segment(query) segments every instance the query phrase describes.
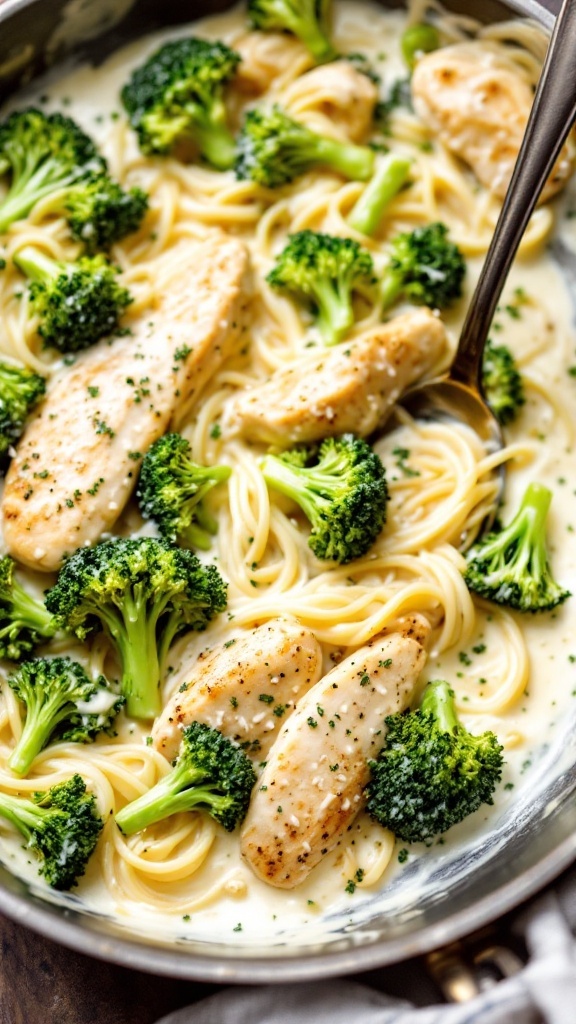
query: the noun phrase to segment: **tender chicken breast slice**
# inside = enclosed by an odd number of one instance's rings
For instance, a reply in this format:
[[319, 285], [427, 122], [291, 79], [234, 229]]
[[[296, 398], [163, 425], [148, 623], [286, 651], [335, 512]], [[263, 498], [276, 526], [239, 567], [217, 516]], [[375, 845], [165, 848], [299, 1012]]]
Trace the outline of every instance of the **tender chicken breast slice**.
[[[445, 47], [423, 57], [416, 66], [412, 80], [412, 95], [416, 112], [449, 149], [469, 165], [480, 182], [502, 199], [505, 195], [519, 151], [533, 100], [533, 93], [529, 84], [494, 51], [471, 43]], [[565, 185], [572, 171], [573, 161], [569, 147], [565, 145], [539, 201], [547, 201]]]
[[281, 82], [284, 76], [289, 72], [297, 75], [310, 66], [312, 59], [304, 44], [297, 38], [282, 32], [271, 32], [249, 31], [234, 42], [234, 48], [240, 55], [242, 60], [234, 80], [234, 86], [244, 93], [257, 95], [268, 91]]
[[394, 404], [410, 384], [427, 374], [444, 353], [447, 337], [443, 323], [429, 310], [423, 309], [396, 318], [367, 335], [311, 356], [275, 373], [268, 382], [236, 396], [229, 406], [228, 426], [250, 439], [284, 447], [292, 443], [311, 442], [350, 431], [360, 436], [368, 436], [383, 422]]
[[157, 305], [134, 323], [132, 336], [110, 343], [101, 343], [78, 358], [72, 370], [63, 372], [53, 384], [37, 416], [29, 423], [7, 475], [2, 505], [5, 544], [10, 555], [25, 564], [44, 571], [57, 570], [65, 556], [80, 546], [94, 543], [114, 524], [129, 498], [137, 481], [140, 455], [193, 403], [204, 385], [235, 347], [243, 327], [248, 291], [248, 254], [242, 243], [219, 235], [205, 243], [180, 246], [158, 264]]
[[334, 848], [364, 804], [363, 792], [370, 775], [367, 760], [378, 755], [385, 736], [384, 718], [409, 706], [426, 659], [424, 647], [428, 632], [427, 624], [419, 617], [413, 617], [393, 632], [376, 638], [339, 664], [303, 697], [272, 748], [252, 799], [241, 837], [242, 854], [258, 877], [277, 888], [292, 888], [300, 884], [329, 851]]
[[[296, 79], [283, 93], [283, 103], [293, 116], [304, 121], [309, 121], [308, 115], [320, 114], [328, 121], [327, 128], [340, 129], [341, 136], [355, 142], [362, 141], [370, 130], [378, 97], [378, 90], [372, 80], [355, 68], [349, 61], [341, 60], [317, 67]], [[325, 126], [317, 124], [321, 131]]]
[[322, 668], [322, 651], [313, 633], [298, 623], [276, 619], [259, 626], [200, 657], [194, 665], [181, 674], [182, 683], [155, 724], [153, 734], [155, 748], [171, 761], [176, 757], [180, 745], [182, 729], [193, 722], [200, 722], [218, 730], [245, 747], [247, 753], [255, 755], [259, 761], [266, 756], [279, 731], [303, 694], [320, 679]]

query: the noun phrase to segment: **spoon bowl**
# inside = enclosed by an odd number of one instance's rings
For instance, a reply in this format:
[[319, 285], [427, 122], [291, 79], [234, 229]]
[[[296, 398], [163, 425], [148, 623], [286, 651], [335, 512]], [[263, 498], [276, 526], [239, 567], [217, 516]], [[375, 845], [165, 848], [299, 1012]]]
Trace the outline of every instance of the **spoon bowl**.
[[[550, 43], [516, 165], [481, 273], [465, 319], [454, 361], [448, 374], [410, 389], [402, 398], [401, 404], [415, 420], [458, 421], [474, 430], [490, 454], [502, 448], [504, 443], [500, 424], [484, 398], [481, 387], [483, 356], [493, 317], [510, 269], [531, 216], [576, 118], [576, 0], [564, 0]], [[500, 493], [504, 482], [504, 470], [500, 467]]]
[[504, 441], [501, 427], [497, 419], [477, 388], [466, 383], [452, 379], [450, 375], [446, 374], [409, 390], [402, 398], [402, 407], [416, 420], [458, 422], [471, 428], [478, 436], [484, 445], [489, 455], [503, 448]]

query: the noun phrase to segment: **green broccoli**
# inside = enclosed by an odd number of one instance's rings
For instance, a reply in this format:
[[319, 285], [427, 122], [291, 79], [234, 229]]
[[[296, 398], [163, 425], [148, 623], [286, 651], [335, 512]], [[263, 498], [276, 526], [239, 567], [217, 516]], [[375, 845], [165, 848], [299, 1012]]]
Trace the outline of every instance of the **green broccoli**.
[[525, 398], [523, 380], [510, 349], [503, 345], [498, 346], [488, 341], [484, 351], [482, 374], [482, 388], [487, 401], [499, 422], [503, 426], [510, 423], [515, 419], [525, 402]]
[[176, 637], [188, 631], [205, 629], [211, 619], [226, 608], [226, 586], [214, 566], [203, 567], [192, 552], [173, 547], [164, 541], [144, 537], [136, 539], [120, 538], [106, 541], [93, 548], [80, 548], [65, 563], [54, 586], [47, 592], [46, 605], [59, 624], [81, 640], [102, 629], [116, 646], [122, 667], [121, 690], [127, 701], [128, 715], [140, 718], [153, 718], [160, 713], [160, 674], [166, 667], [167, 652]]
[[391, 117], [394, 111], [399, 109], [403, 109], [413, 112], [411, 84], [411, 77], [397, 78], [391, 85], [385, 98], [377, 103], [374, 118], [376, 126], [379, 127], [383, 135], [388, 136], [391, 134]]
[[353, 229], [368, 236], [374, 235], [380, 224], [385, 210], [404, 184], [409, 174], [411, 163], [409, 159], [391, 153], [385, 156], [377, 168], [374, 176], [367, 185], [362, 195], [351, 212], [348, 221]]
[[552, 497], [551, 491], [537, 483], [528, 486], [516, 515], [507, 526], [496, 528], [468, 551], [468, 564], [463, 576], [468, 588], [486, 599], [511, 607], [519, 611], [536, 613], [551, 610], [571, 596], [569, 591], [562, 589], [553, 578], [549, 562], [546, 544], [546, 520]]
[[141, 831], [150, 825], [179, 812], [200, 810], [209, 814], [228, 831], [233, 831], [246, 815], [252, 790], [256, 782], [256, 775], [251, 762], [243, 750], [216, 730], [204, 724], [194, 722], [183, 730], [179, 754], [172, 770], [147, 793], [126, 806], [116, 816], [116, 822], [123, 833], [128, 835]]
[[134, 72], [122, 91], [122, 101], [139, 139], [140, 147], [144, 153], [165, 155], [184, 151], [192, 144], [210, 164], [220, 171], [233, 167], [235, 156], [234, 140], [227, 126], [227, 118], [223, 95], [224, 86], [234, 76], [241, 57], [221, 42], [210, 42], [196, 38], [185, 38], [165, 44]]
[[411, 72], [417, 63], [418, 58], [439, 48], [441, 44], [439, 33], [435, 27], [426, 23], [416, 23], [409, 26], [403, 34], [400, 41], [402, 56]]
[[99, 155], [92, 141], [72, 120], [57, 113], [48, 115], [32, 108], [12, 114], [0, 124], [0, 177], [9, 175], [9, 186], [7, 194], [0, 202], [0, 232], [5, 232], [13, 222], [27, 216], [38, 202], [56, 194], [65, 195], [65, 191], [94, 175], [105, 174], [107, 164]]
[[83, 256], [71, 263], [56, 261], [34, 246], [26, 246], [15, 254], [14, 261], [20, 270], [30, 278], [29, 291], [30, 312], [39, 319], [38, 333], [43, 339], [45, 347], [52, 347], [64, 352], [78, 351], [117, 331], [121, 315], [133, 300], [129, 292], [118, 284], [118, 271], [103, 255]]
[[261, 468], [267, 484], [295, 501], [310, 521], [312, 528], [309, 545], [318, 558], [336, 561], [343, 564], [360, 557], [368, 551], [385, 523], [388, 494], [384, 467], [379, 457], [365, 441], [348, 434], [338, 438], [325, 439], [318, 449], [297, 448], [279, 455], [269, 455], [264, 458]]
[[367, 787], [367, 810], [372, 817], [402, 840], [410, 843], [429, 840], [446, 831], [485, 804], [491, 804], [494, 791], [502, 776], [502, 747], [494, 733], [486, 732], [478, 736], [472, 735], [459, 722], [455, 709], [453, 692], [445, 681], [437, 680], [428, 684], [419, 710], [393, 714], [385, 719], [387, 730], [385, 744], [377, 759], [370, 761], [371, 779]]
[[382, 310], [388, 310], [401, 296], [414, 304], [443, 309], [461, 296], [466, 267], [464, 258], [458, 247], [447, 239], [447, 227], [440, 223], [434, 223], [397, 236], [392, 240], [389, 263], [382, 280]]
[[374, 267], [370, 254], [349, 238], [336, 237], [308, 230], [304, 230], [290, 236], [289, 242], [277, 259], [276, 265], [266, 279], [275, 288], [299, 295], [311, 302], [317, 314], [317, 323], [325, 344], [332, 345], [341, 341], [354, 323], [353, 292], [360, 284], [369, 285], [374, 283]]
[[35, 757], [53, 740], [87, 743], [93, 741], [100, 732], [110, 732], [112, 723], [125, 700], [111, 691], [105, 678], [91, 679], [80, 664], [66, 657], [34, 659], [23, 663], [16, 672], [8, 677], [7, 683], [26, 708], [26, 715], [22, 733], [8, 761], [10, 768], [17, 774], [23, 776], [27, 774]]
[[333, 60], [337, 55], [329, 36], [329, 25], [332, 0], [249, 0], [248, 11], [253, 28], [264, 30], [287, 30], [300, 38], [318, 62]]
[[93, 255], [100, 250], [108, 250], [114, 243], [138, 230], [147, 211], [149, 203], [149, 197], [141, 188], [134, 187], [126, 191], [114, 180], [106, 174], [95, 174], [66, 191], [64, 199], [55, 200], [52, 210], [61, 209], [65, 215], [73, 238], [82, 243], [87, 254]]
[[163, 537], [174, 544], [179, 540], [185, 546], [206, 550], [210, 548], [212, 537], [217, 531], [217, 524], [204, 505], [204, 499], [214, 486], [230, 477], [231, 471], [227, 466], [204, 467], [194, 462], [191, 457], [191, 447], [188, 441], [178, 433], [169, 433], [155, 442], [144, 457], [137, 495], [142, 515], [155, 521]]
[[250, 179], [268, 188], [277, 188], [290, 182], [310, 168], [317, 166], [326, 166], [351, 179], [366, 180], [372, 176], [375, 160], [374, 152], [370, 148], [337, 141], [317, 134], [303, 124], [294, 120], [277, 105], [269, 111], [254, 109], [247, 113], [239, 140], [236, 167], [237, 176], [241, 179]]
[[46, 386], [44, 378], [22, 366], [15, 364], [0, 362], [0, 458], [4, 457], [9, 450], [19, 439], [24, 429], [25, 422], [29, 413], [45, 394]]
[[80, 775], [75, 774], [68, 780], [54, 786], [47, 791], [35, 793], [32, 800], [0, 792], [0, 817], [10, 822], [26, 840], [28, 848], [34, 851], [41, 860], [39, 872], [50, 886], [58, 890], [68, 890], [77, 884], [77, 879], [85, 873], [87, 864], [96, 846], [104, 824], [98, 813], [94, 796], [87, 793], [85, 783]]
[[56, 624], [44, 605], [25, 590], [15, 577], [15, 563], [11, 557], [7, 555], [0, 558], [0, 657], [17, 661], [28, 655], [33, 649], [44, 641], [52, 638], [56, 631]]

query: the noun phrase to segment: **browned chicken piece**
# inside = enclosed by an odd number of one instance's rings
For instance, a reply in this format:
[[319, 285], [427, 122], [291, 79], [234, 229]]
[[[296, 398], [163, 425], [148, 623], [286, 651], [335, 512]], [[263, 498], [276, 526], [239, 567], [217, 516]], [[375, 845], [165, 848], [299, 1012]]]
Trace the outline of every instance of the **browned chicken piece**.
[[269, 91], [273, 87], [275, 81], [295, 66], [302, 70], [309, 66], [312, 59], [303, 43], [294, 37], [285, 33], [250, 31], [234, 42], [234, 48], [240, 55], [242, 60], [233, 83], [243, 92], [256, 95]]
[[[519, 151], [533, 99], [532, 89], [520, 74], [503, 61], [496, 51], [469, 43], [445, 47], [423, 57], [416, 66], [412, 80], [413, 104], [418, 115], [451, 151], [468, 164], [479, 181], [502, 199], [505, 195]], [[540, 201], [547, 201], [565, 185], [572, 171], [573, 159], [569, 147], [565, 145], [546, 185]]]
[[235, 397], [229, 408], [228, 423], [230, 427], [250, 439], [284, 447], [294, 443], [308, 443], [349, 431], [365, 438], [382, 424], [393, 406], [408, 386], [428, 373], [444, 353], [447, 340], [444, 324], [429, 310], [423, 309], [398, 317], [363, 336], [311, 356], [275, 373], [269, 381]]
[[324, 115], [334, 127], [341, 129], [341, 134], [352, 141], [357, 142], [364, 140], [372, 125], [378, 94], [377, 86], [364, 74], [355, 69], [349, 61], [342, 60], [317, 67], [298, 78], [283, 93], [282, 102], [294, 117], [305, 121], [307, 114], [319, 113]]
[[426, 660], [424, 647], [429, 626], [417, 615], [398, 627], [400, 631], [379, 636], [335, 667], [303, 697], [269, 753], [266, 765], [252, 799], [241, 837], [241, 848], [244, 857], [259, 878], [275, 887], [290, 889], [303, 882], [309, 873], [337, 844], [364, 805], [363, 791], [369, 780], [368, 759], [376, 757], [382, 746], [386, 729], [383, 719], [408, 707], [413, 698], [417, 682]]
[[322, 654], [320, 646], [313, 633], [296, 622], [277, 619], [268, 622], [203, 655], [186, 671], [179, 673], [182, 683], [155, 724], [152, 735], [156, 749], [171, 761], [177, 756], [182, 736], [182, 729], [193, 722], [200, 722], [220, 731], [229, 738], [245, 746], [246, 752], [255, 754], [259, 760], [266, 756], [280, 729], [294, 709], [298, 700], [319, 680], [322, 670]]
[[28, 425], [7, 475], [2, 505], [5, 544], [9, 553], [20, 562], [40, 570], [53, 571], [79, 546], [92, 544], [117, 521], [137, 482], [140, 457], [179, 414], [193, 403], [206, 382], [233, 351], [243, 327], [248, 291], [248, 256], [242, 243], [219, 235], [204, 243], [178, 247], [169, 257], [158, 262], [158, 304], [134, 323], [132, 336], [111, 343], [102, 342], [78, 358], [72, 370], [59, 374], [37, 416]]

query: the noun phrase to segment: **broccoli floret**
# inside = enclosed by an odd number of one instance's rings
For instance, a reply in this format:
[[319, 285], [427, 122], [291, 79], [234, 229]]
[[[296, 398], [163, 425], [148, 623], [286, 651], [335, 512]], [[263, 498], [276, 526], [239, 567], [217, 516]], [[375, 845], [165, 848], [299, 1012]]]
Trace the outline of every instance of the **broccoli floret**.
[[39, 320], [38, 333], [43, 339], [45, 347], [53, 347], [63, 352], [77, 351], [84, 349], [117, 330], [122, 313], [133, 300], [129, 292], [118, 284], [118, 271], [103, 255], [83, 256], [74, 262], [67, 263], [56, 261], [34, 246], [26, 246], [14, 255], [14, 263], [30, 278], [29, 291], [30, 310]]
[[487, 599], [523, 612], [548, 612], [572, 595], [557, 584], [552, 575], [546, 545], [546, 520], [552, 497], [551, 492], [541, 484], [529, 484], [516, 515], [508, 525], [492, 531], [469, 551], [467, 568], [464, 573], [464, 579], [469, 589]]
[[392, 154], [388, 154], [380, 163], [373, 177], [366, 187], [362, 195], [353, 209], [348, 219], [352, 228], [357, 231], [369, 236], [373, 235], [379, 227], [385, 210], [404, 184], [410, 171], [411, 163], [409, 159]]
[[402, 108], [409, 111], [413, 111], [411, 84], [411, 79], [408, 77], [396, 79], [392, 84], [385, 98], [377, 103], [375, 113], [375, 122], [384, 135], [389, 135], [391, 130], [390, 122], [391, 116], [395, 110]]
[[414, 23], [403, 34], [400, 42], [402, 55], [409, 69], [413, 70], [420, 56], [432, 52], [440, 47], [441, 41], [437, 29], [432, 25], [425, 23]]
[[253, 28], [264, 30], [287, 30], [300, 38], [318, 62], [333, 60], [337, 55], [330, 39], [329, 28], [332, 0], [249, 0], [248, 11]]
[[281, 455], [267, 455], [260, 466], [267, 484], [291, 498], [297, 503], [310, 521], [312, 528], [309, 545], [318, 558], [345, 563], [362, 556], [369, 550], [385, 523], [388, 494], [384, 468], [379, 457], [365, 441], [348, 434], [338, 438], [327, 438], [318, 449], [297, 448]]
[[206, 160], [220, 171], [233, 167], [235, 156], [234, 140], [227, 126], [227, 118], [223, 95], [224, 86], [234, 75], [241, 58], [236, 52], [220, 42], [210, 42], [196, 38], [186, 38], [165, 44], [137, 69], [122, 90], [122, 102], [138, 135], [140, 147], [144, 153], [167, 155], [177, 151], [184, 152], [192, 143]]
[[370, 761], [371, 779], [367, 787], [367, 809], [370, 815], [404, 841], [411, 843], [428, 840], [444, 832], [477, 810], [483, 803], [491, 804], [494, 791], [501, 778], [503, 761], [502, 748], [493, 732], [486, 732], [479, 736], [471, 735], [459, 722], [454, 705], [454, 695], [447, 682], [438, 680], [428, 684], [419, 710], [394, 714], [384, 719], [388, 729], [384, 747], [376, 760]]
[[53, 618], [44, 605], [25, 590], [15, 577], [15, 563], [9, 555], [0, 558], [0, 657], [17, 661], [28, 655], [37, 645], [51, 638], [57, 630]]
[[106, 174], [94, 175], [69, 190], [59, 205], [66, 217], [73, 238], [81, 242], [89, 256], [100, 250], [107, 250], [117, 241], [138, 230], [148, 208], [149, 196], [141, 189], [135, 186], [127, 191]]
[[28, 848], [35, 851], [41, 861], [39, 872], [50, 886], [58, 890], [68, 890], [77, 884], [77, 879], [85, 873], [87, 864], [96, 846], [104, 824], [98, 813], [94, 796], [87, 793], [85, 783], [80, 775], [76, 774], [68, 780], [54, 786], [47, 791], [35, 793], [32, 800], [0, 793], [0, 817], [10, 822], [26, 839]]
[[4, 456], [22, 434], [27, 416], [45, 394], [46, 386], [44, 378], [22, 366], [0, 362], [0, 459]]
[[57, 113], [48, 115], [32, 108], [11, 114], [0, 126], [0, 176], [9, 175], [8, 193], [0, 203], [0, 232], [4, 232], [14, 221], [26, 217], [38, 202], [56, 193], [60, 193], [94, 174], [106, 173], [106, 163], [99, 155], [92, 141], [72, 120]]
[[185, 546], [206, 550], [210, 548], [212, 536], [217, 532], [217, 524], [204, 505], [204, 498], [218, 483], [229, 478], [231, 471], [227, 466], [206, 467], [199, 465], [192, 460], [190, 443], [178, 433], [170, 433], [157, 440], [148, 451], [143, 461], [137, 495], [142, 515], [155, 521], [163, 537], [173, 543], [179, 541]]
[[120, 538], [104, 542], [93, 548], [80, 548], [66, 561], [55, 584], [47, 593], [46, 605], [59, 624], [82, 640], [103, 629], [116, 647], [122, 666], [121, 690], [127, 701], [127, 714], [139, 718], [154, 718], [161, 710], [159, 686], [161, 671], [165, 669], [168, 650], [176, 637], [187, 631], [205, 629], [211, 619], [226, 608], [226, 586], [214, 566], [203, 567], [193, 552], [173, 547], [164, 541], [144, 537], [137, 539]]
[[369, 285], [374, 282], [372, 257], [350, 238], [336, 237], [307, 230], [291, 235], [288, 244], [277, 259], [276, 265], [266, 279], [274, 288], [288, 291], [311, 301], [317, 315], [317, 323], [325, 343], [332, 346], [342, 340], [354, 322], [354, 315], [352, 299], [354, 290], [361, 284]]
[[319, 135], [287, 115], [277, 104], [269, 111], [255, 109], [248, 112], [239, 138], [236, 171], [238, 178], [252, 180], [268, 188], [275, 188], [290, 182], [310, 168], [320, 165], [328, 167], [351, 179], [368, 180], [374, 169], [374, 152], [369, 148], [341, 142]]
[[66, 657], [34, 659], [24, 663], [7, 680], [10, 687], [26, 708], [26, 717], [21, 735], [9, 759], [9, 766], [17, 774], [23, 776], [27, 774], [34, 759], [49, 743], [51, 739], [87, 743], [93, 741], [100, 732], [110, 732], [112, 723], [125, 700], [110, 690], [103, 675], [92, 681], [80, 664]]
[[525, 398], [523, 380], [510, 349], [503, 345], [498, 346], [489, 341], [485, 347], [482, 372], [482, 386], [484, 394], [493, 412], [501, 425], [507, 425], [515, 419], [525, 402]]
[[447, 239], [448, 228], [440, 223], [434, 223], [396, 236], [392, 241], [389, 263], [382, 281], [382, 293], [383, 309], [386, 310], [402, 296], [412, 303], [443, 309], [461, 296], [466, 267], [464, 258], [458, 247]]
[[256, 776], [252, 763], [242, 749], [211, 727], [195, 722], [184, 729], [179, 754], [172, 770], [146, 794], [129, 804], [116, 816], [116, 821], [123, 833], [128, 835], [141, 831], [150, 825], [179, 812], [201, 810], [209, 814], [230, 833], [245, 817]]

